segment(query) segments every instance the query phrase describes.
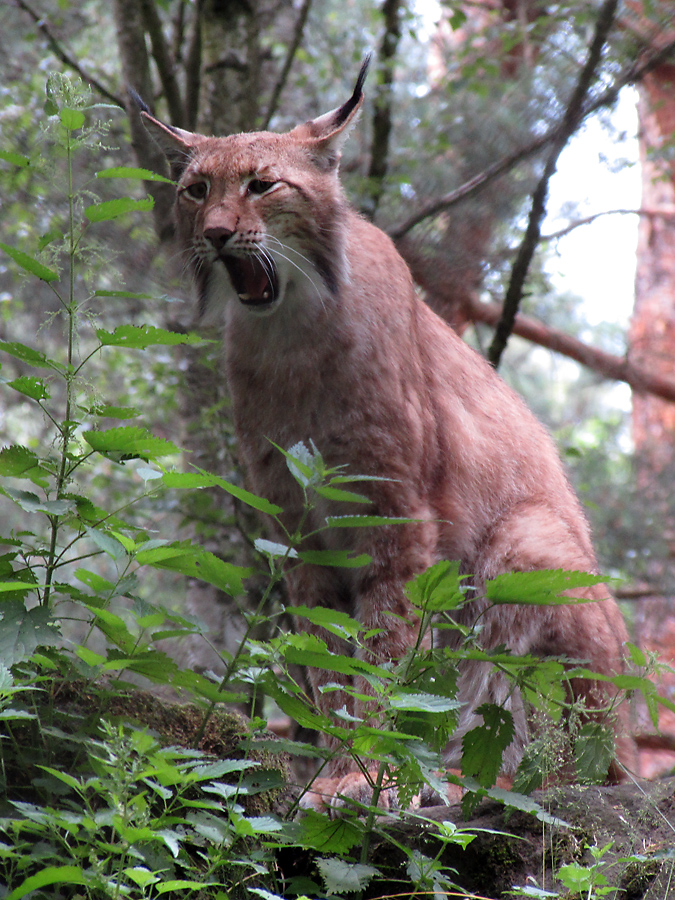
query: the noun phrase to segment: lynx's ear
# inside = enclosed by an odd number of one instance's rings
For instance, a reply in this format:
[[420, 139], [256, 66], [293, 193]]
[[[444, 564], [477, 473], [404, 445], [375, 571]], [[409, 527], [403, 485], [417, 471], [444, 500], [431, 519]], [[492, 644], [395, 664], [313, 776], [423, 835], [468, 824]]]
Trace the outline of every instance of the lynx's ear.
[[171, 171], [171, 176], [175, 181], [179, 178], [190, 159], [193, 149], [206, 138], [201, 135], [192, 133], [173, 126], [166, 125], [151, 115], [149, 108], [137, 93], [129, 88], [128, 93], [140, 110], [141, 118], [146, 129], [164, 153], [169, 163]]
[[308, 145], [315, 161], [320, 168], [327, 169], [335, 168], [340, 159], [341, 149], [346, 140], [363, 102], [363, 86], [373, 54], [368, 54], [362, 64], [353, 93], [349, 100], [340, 107], [295, 128], [290, 134]]

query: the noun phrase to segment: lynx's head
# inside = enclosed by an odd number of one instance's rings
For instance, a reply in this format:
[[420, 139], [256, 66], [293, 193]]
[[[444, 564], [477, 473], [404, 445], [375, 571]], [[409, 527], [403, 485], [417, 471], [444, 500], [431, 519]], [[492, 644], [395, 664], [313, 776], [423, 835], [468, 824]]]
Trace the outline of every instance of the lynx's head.
[[338, 164], [343, 143], [363, 101], [362, 89], [369, 62], [366, 58], [351, 98], [342, 106], [283, 135], [266, 132], [237, 134], [225, 137], [208, 137], [165, 125], [143, 110], [144, 123], [166, 154], [177, 188], [175, 209], [179, 236], [186, 249], [199, 291], [201, 314], [213, 322], [222, 318], [225, 300], [235, 301], [256, 316], [271, 315], [283, 302], [322, 303], [337, 293], [346, 275], [343, 219], [347, 208], [338, 179]]

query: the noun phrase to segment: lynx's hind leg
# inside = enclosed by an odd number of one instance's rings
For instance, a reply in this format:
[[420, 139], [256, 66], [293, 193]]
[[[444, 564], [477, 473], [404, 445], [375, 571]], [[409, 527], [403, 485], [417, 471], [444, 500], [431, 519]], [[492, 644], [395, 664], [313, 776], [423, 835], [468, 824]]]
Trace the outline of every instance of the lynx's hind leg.
[[[575, 597], [597, 602], [589, 602], [542, 606], [507, 604], [491, 607], [484, 613], [481, 643], [488, 648], [504, 643], [515, 653], [545, 656], [562, 656], [581, 661], [590, 669], [606, 676], [618, 675], [624, 670], [625, 660], [624, 644], [628, 636], [621, 612], [605, 586], [601, 584], [572, 591]], [[521, 505], [494, 530], [479, 562], [478, 571], [483, 580], [507, 571], [553, 569], [594, 572], [596, 565], [585, 523], [575, 520], [570, 523], [559, 512], [543, 503]], [[608, 707], [614, 721], [616, 761], [608, 777], [614, 780], [620, 767], [633, 768], [636, 758], [635, 745], [630, 733], [627, 703], [618, 701], [617, 691], [610, 683], [574, 678], [570, 683], [572, 699], [582, 701], [591, 719], [606, 720]], [[528, 741], [525, 733], [521, 742]]]

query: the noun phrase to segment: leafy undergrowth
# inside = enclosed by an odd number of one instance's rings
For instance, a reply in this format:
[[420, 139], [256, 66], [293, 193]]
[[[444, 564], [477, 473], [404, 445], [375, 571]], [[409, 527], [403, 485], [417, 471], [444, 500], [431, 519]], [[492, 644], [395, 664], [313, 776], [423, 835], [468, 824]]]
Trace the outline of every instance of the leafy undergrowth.
[[[46, 150], [32, 159], [9, 149], [0, 153], [14, 177], [39, 186], [40, 178], [62, 178], [67, 199], [65, 215], [55, 213], [33, 245], [25, 249], [1, 242], [17, 273], [17, 293], [32, 283], [51, 293], [62, 340], [3, 341], [3, 389], [19, 411], [14, 421], [45, 426], [0, 450], [0, 490], [6, 502], [0, 561], [0, 746], [0, 897], [6, 898], [198, 898], [375, 896], [398, 891], [400, 896], [464, 896], [446, 854], [449, 847], [464, 853], [482, 834], [440, 818], [419, 826], [431, 839], [421, 844], [399, 838], [376, 804], [345, 810], [337, 819], [315, 811], [298, 816], [298, 801], [312, 783], [290, 786], [286, 758], [311, 760], [316, 777], [333, 754], [348, 754], [372, 782], [373, 796], [391, 790], [405, 811], [421, 791], [445, 797], [442, 750], [456, 729], [460, 704], [456, 695], [458, 665], [468, 658], [501, 670], [549, 724], [529, 749], [518, 779], [523, 792], [536, 787], [564, 753], [575, 758], [580, 781], [603, 779], [612, 752], [605, 727], [568, 702], [567, 680], [593, 674], [567, 663], [480, 650], [475, 629], [459, 627], [453, 614], [474, 597], [456, 562], [441, 562], [407, 585], [418, 623], [417, 644], [396, 664], [377, 665], [363, 658], [369, 636], [358, 622], [334, 610], [296, 608], [293, 616], [348, 643], [351, 655], [335, 654], [315, 633], [289, 633], [278, 587], [286, 571], [306, 564], [353, 568], [368, 564], [367, 556], [305, 550], [312, 510], [331, 502], [364, 505], [357, 488], [366, 476], [327, 468], [316, 446], [281, 448], [304, 502], [303, 527], [286, 533], [277, 506], [248, 492], [235, 480], [184, 465], [179, 447], [131, 420], [142, 419], [142, 410], [107, 395], [111, 359], [117, 376], [141, 355], [201, 343], [198, 335], [177, 334], [147, 323], [102, 327], [107, 302], [143, 301], [144, 296], [94, 286], [103, 277], [98, 227], [152, 207], [151, 198], [98, 198], [93, 186], [124, 178], [134, 183], [159, 177], [139, 169], [104, 170], [78, 187], [81, 159], [101, 154], [106, 125], [78, 88], [62, 77], [48, 82]], [[274, 521], [283, 541], [253, 537], [254, 562], [221, 559], [192, 539], [163, 538], [156, 511], [178, 508], [181, 492], [222, 491]], [[242, 619], [237, 647], [224, 654], [221, 675], [179, 666], [168, 649], [185, 638], [209, 641], [203, 624], [160, 600], [165, 579], [201, 579], [227, 596]], [[540, 828], [563, 828], [559, 821], [528, 796], [492, 787], [514, 730], [509, 709], [486, 703], [480, 724], [464, 737], [463, 777], [466, 813], [487, 795], [528, 816]], [[599, 581], [584, 573], [540, 572], [498, 577], [486, 587], [492, 603], [573, 602], [561, 594]], [[309, 698], [301, 672], [306, 666], [322, 668], [358, 700], [364, 683], [379, 712], [363, 721], [341, 708], [328, 717]], [[642, 691], [655, 722], [659, 698], [645, 674], [649, 662], [637, 648], [630, 648], [637, 672], [613, 680], [620, 689]], [[359, 514], [327, 517], [319, 529], [397, 527], [405, 522]], [[314, 738], [301, 741], [275, 738], [266, 731], [267, 714], [280, 711]], [[603, 895], [601, 855], [576, 882], [588, 897]], [[456, 630], [458, 650], [435, 648], [427, 638], [437, 627]], [[134, 679], [177, 696], [181, 704], [167, 705], [130, 685]], [[389, 870], [372, 855], [384, 843], [399, 854]], [[263, 570], [264, 587], [246, 604], [246, 580]], [[564, 719], [571, 735], [571, 747], [555, 744]], [[249, 721], [225, 711], [235, 703], [254, 712]], [[558, 873], [568, 887], [575, 876], [570, 868]], [[535, 886], [528, 896], [552, 896]]]

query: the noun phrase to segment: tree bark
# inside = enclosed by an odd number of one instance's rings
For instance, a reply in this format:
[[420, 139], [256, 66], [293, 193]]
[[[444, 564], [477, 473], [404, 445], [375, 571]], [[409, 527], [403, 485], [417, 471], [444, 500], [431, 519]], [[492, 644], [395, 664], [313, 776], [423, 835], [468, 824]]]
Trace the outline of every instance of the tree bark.
[[[655, 651], [665, 661], [671, 664], [675, 639], [675, 499], [673, 495], [673, 474], [675, 462], [675, 405], [650, 394], [634, 394], [632, 419], [635, 448], [635, 481], [653, 537], [646, 573], [649, 583], [660, 586], [661, 595], [646, 598], [637, 606], [635, 619], [636, 639], [644, 649]], [[636, 366], [646, 366], [659, 377], [673, 377], [675, 355], [675, 220], [669, 215], [641, 216], [638, 234], [635, 307], [629, 334], [629, 361]], [[640, 88], [639, 112], [642, 177], [642, 207], [666, 213], [675, 207], [675, 163], [667, 149], [675, 137], [675, 65], [663, 64], [645, 77]], [[675, 732], [675, 716], [665, 711], [660, 718], [661, 730]], [[660, 689], [669, 694], [675, 687], [675, 676], [660, 674]]]

